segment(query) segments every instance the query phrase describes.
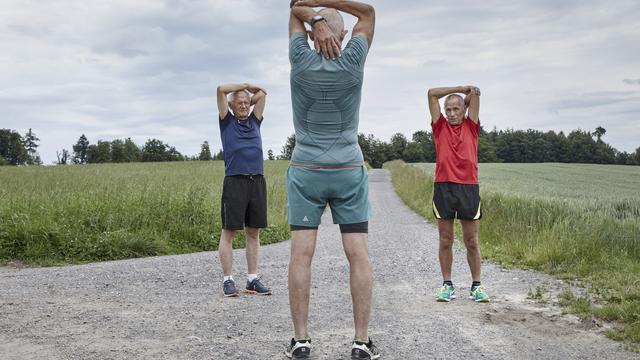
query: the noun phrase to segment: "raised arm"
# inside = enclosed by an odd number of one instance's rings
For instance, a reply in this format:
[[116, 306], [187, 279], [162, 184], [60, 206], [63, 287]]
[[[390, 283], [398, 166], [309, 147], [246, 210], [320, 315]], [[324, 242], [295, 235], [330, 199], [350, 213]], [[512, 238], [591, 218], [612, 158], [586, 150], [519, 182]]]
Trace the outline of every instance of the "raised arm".
[[248, 88], [249, 84], [245, 83], [240, 84], [222, 84], [217, 87], [217, 102], [219, 113], [220, 119], [224, 119], [227, 114], [229, 110], [228, 106], [228, 100], [227, 96], [231, 93], [237, 91], [244, 90]]
[[292, 0], [291, 3], [294, 7], [323, 7], [332, 8], [349, 14], [359, 19], [353, 29], [352, 36], [359, 35], [363, 35], [367, 40], [370, 48], [372, 43], [375, 29], [375, 10], [371, 5], [355, 1], [347, 0]]
[[289, 37], [291, 37], [294, 33], [299, 32], [303, 32], [306, 36], [307, 32], [303, 22], [310, 20], [313, 16], [317, 14], [312, 8], [307, 7], [303, 7], [297, 9], [291, 8], [290, 14], [289, 27]]
[[[476, 97], [477, 103], [475, 118], [469, 116], [474, 122], [478, 122], [479, 102], [479, 97], [480, 93], [478, 88], [473, 86], [459, 86], [455, 87], [445, 87], [433, 88], [429, 89], [427, 95], [428, 99], [429, 109], [431, 116], [432, 123], [437, 121], [441, 114], [441, 109], [439, 99], [448, 95], [456, 93], [463, 93], [468, 95], [470, 101], [471, 99], [470, 94], [473, 92], [477, 93]], [[467, 101], [465, 97], [465, 106]]]
[[304, 2], [300, 0], [292, 0], [290, 4], [291, 8], [289, 31], [290, 38], [294, 32], [307, 32], [303, 22], [309, 23], [312, 28], [312, 38], [316, 52], [322, 52], [324, 57], [334, 59], [340, 55], [341, 47], [340, 39], [332, 32], [326, 21], [318, 21], [311, 25], [313, 17], [319, 14], [311, 7], [298, 4]]
[[465, 96], [465, 104], [467, 107], [468, 117], [475, 123], [479, 122], [480, 91], [478, 87], [472, 86], [469, 93]]
[[249, 84], [247, 88], [248, 91], [253, 94], [250, 101], [250, 105], [254, 106], [253, 111], [255, 117], [260, 121], [262, 121], [265, 107], [266, 103], [266, 90], [258, 86]]

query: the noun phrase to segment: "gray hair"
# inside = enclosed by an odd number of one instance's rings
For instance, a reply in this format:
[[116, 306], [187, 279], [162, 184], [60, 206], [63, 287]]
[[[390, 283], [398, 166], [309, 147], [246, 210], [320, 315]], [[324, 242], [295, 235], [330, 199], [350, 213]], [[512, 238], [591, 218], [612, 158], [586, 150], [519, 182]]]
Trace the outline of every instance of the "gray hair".
[[449, 94], [445, 99], [445, 106], [450, 99], [458, 99], [459, 103], [462, 107], [465, 107], [464, 98], [461, 96], [457, 94]]
[[250, 99], [251, 97], [248, 91], [246, 90], [241, 90], [233, 92], [229, 95], [230, 97], [229, 101], [235, 101], [237, 96], [240, 94], [244, 94]]

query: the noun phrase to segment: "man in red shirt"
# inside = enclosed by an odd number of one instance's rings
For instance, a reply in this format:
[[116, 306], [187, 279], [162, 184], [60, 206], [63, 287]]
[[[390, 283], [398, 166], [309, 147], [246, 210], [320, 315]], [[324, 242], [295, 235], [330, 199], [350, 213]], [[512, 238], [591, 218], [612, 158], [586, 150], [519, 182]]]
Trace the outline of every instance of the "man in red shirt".
[[[480, 280], [481, 272], [481, 258], [478, 237], [478, 228], [481, 215], [481, 207], [479, 191], [477, 151], [479, 128], [479, 104], [480, 90], [474, 86], [433, 88], [428, 91], [429, 108], [432, 120], [431, 124], [436, 148], [436, 174], [434, 182], [433, 213], [438, 220], [439, 238], [439, 258], [443, 279], [443, 283], [436, 295], [436, 300], [447, 302], [456, 297], [451, 275], [453, 256], [452, 248], [454, 241], [454, 218], [459, 219], [462, 227], [464, 243], [467, 250], [467, 259], [473, 280], [470, 291], [470, 297], [477, 302], [488, 302], [489, 298]], [[445, 115], [441, 113], [439, 99], [445, 97]], [[456, 93], [466, 94], [465, 99]]]

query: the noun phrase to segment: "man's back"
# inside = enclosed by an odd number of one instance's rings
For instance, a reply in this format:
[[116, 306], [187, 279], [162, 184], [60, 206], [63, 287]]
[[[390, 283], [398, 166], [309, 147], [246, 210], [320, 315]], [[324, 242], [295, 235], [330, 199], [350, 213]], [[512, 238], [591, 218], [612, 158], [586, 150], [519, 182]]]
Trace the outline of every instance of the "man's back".
[[357, 165], [363, 163], [363, 157], [357, 141], [357, 135], [364, 66], [369, 44], [364, 36], [357, 35], [350, 40], [339, 58], [332, 60], [326, 59], [308, 46], [305, 33], [294, 33], [290, 39], [291, 85], [294, 125], [296, 132], [296, 146], [292, 155], [292, 163], [311, 165]]

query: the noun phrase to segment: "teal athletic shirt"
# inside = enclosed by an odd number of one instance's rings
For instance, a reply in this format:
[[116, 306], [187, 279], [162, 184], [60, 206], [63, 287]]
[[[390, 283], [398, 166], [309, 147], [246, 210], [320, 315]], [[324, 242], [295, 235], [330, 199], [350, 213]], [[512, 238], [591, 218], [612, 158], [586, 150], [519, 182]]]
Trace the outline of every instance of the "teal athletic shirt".
[[352, 37], [342, 52], [342, 56], [334, 60], [326, 59], [309, 46], [305, 33], [297, 32], [290, 37], [289, 54], [291, 66], [290, 82], [296, 143], [291, 160], [292, 164], [319, 166], [346, 166], [363, 164], [363, 156], [357, 140], [361, 94], [363, 79], [363, 71], [368, 50], [368, 42], [364, 36], [358, 35]]

